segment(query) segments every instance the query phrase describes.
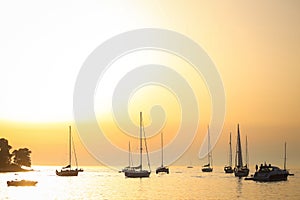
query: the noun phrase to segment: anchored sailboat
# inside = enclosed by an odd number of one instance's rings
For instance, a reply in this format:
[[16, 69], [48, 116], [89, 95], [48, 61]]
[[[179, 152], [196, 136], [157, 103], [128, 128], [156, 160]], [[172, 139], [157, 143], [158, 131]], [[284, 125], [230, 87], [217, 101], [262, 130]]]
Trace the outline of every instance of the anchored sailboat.
[[[236, 151], [235, 164], [234, 173], [236, 177], [243, 177], [248, 176], [249, 172], [248, 165], [248, 156], [247, 154], [246, 157], [246, 164], [247, 165], [243, 166], [242, 151], [241, 143], [240, 138], [239, 123], [238, 125], [237, 142]], [[248, 155], [247, 145], [247, 137], [246, 140], [246, 152]]]
[[[142, 116], [142, 112], [140, 112], [140, 165], [137, 167], [132, 167], [128, 170], [125, 171], [125, 176], [129, 178], [140, 178], [149, 177], [151, 172], [152, 171], [144, 170], [142, 168], [142, 149], [143, 151], [142, 144], [142, 139], [143, 127]], [[150, 169], [149, 158], [149, 156], [148, 158], [148, 163]], [[147, 145], [146, 146], [147, 156], [148, 156]], [[145, 139], [145, 145], [146, 143], [146, 137]]]
[[162, 160], [161, 166], [156, 169], [156, 174], [161, 173], [159, 172], [164, 172], [168, 174], [169, 174], [169, 168], [168, 167], [163, 165], [163, 131], [161, 134], [161, 146]]
[[232, 152], [231, 137], [231, 131], [230, 133], [229, 148], [229, 161], [228, 166], [227, 164], [224, 168], [225, 173], [233, 173], [232, 162]]
[[132, 165], [133, 165], [132, 161], [132, 157], [130, 143], [129, 141], [128, 148], [129, 153], [128, 162], [129, 162], [127, 167], [123, 168], [121, 172], [124, 172], [128, 170], [132, 169]]
[[[78, 174], [78, 172], [82, 172], [83, 170], [82, 168], [78, 169], [77, 159], [75, 150], [74, 145], [72, 138], [71, 131], [71, 126], [69, 126], [69, 164], [61, 169], [60, 171], [56, 170], [56, 175], [61, 176], [77, 176]], [[72, 155], [72, 147], [71, 149], [72, 144], [73, 142], [73, 148], [76, 164], [76, 169], [72, 169], [71, 161]]]
[[202, 172], [211, 172], [213, 171], [212, 164], [212, 153], [210, 149], [210, 136], [209, 127], [208, 130], [208, 164], [202, 166]]

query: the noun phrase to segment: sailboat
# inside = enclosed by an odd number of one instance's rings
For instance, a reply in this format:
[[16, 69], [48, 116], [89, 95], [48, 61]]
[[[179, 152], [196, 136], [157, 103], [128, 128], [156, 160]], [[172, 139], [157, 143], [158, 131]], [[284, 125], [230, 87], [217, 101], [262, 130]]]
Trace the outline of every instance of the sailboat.
[[[237, 143], [236, 147], [236, 151], [235, 164], [234, 173], [236, 177], [244, 177], [248, 176], [249, 172], [248, 165], [248, 156], [247, 154], [246, 157], [246, 164], [247, 165], [243, 166], [242, 151], [240, 137], [239, 125], [238, 123]], [[248, 155], [247, 145], [247, 136], [246, 139], [246, 152]]]
[[128, 161], [128, 163], [129, 161], [128, 166], [124, 167], [126, 168], [123, 168], [121, 172], [124, 172], [128, 170], [132, 169], [132, 164], [133, 166], [132, 162], [132, 158], [131, 151], [130, 143], [129, 141], [128, 148], [129, 154]]
[[163, 133], [161, 133], [161, 146], [162, 160], [161, 166], [156, 169], [156, 174], [161, 173], [159, 172], [163, 172], [169, 174], [169, 168], [168, 167], [163, 165]]
[[[142, 147], [142, 139], [143, 125], [142, 116], [142, 112], [140, 112], [140, 165], [136, 167], [133, 167], [128, 170], [125, 171], [125, 176], [129, 178], [140, 178], [149, 177], [151, 172], [152, 171], [144, 170], [142, 168], [142, 152], [143, 148]], [[149, 156], [148, 158], [148, 163], [150, 169], [149, 160]], [[147, 144], [146, 146], [146, 152], [147, 150]], [[148, 157], [148, 153], [147, 151], [147, 155]], [[146, 142], [145, 143], [146, 145]]]
[[73, 145], [73, 149], [76, 163], [77, 167], [76, 169], [72, 169], [71, 161], [72, 155], [72, 150], [71, 148], [73, 140], [72, 139], [71, 130], [71, 126], [69, 126], [69, 164], [61, 169], [60, 171], [56, 170], [56, 175], [61, 176], [77, 176], [78, 174], [78, 172], [82, 172], [83, 170], [82, 168], [78, 169], [77, 159], [75, 150], [74, 146], [74, 142]]
[[202, 166], [202, 172], [211, 172], [213, 171], [212, 164], [212, 152], [210, 150], [210, 136], [209, 127], [208, 130], [208, 164]]
[[231, 137], [231, 131], [230, 133], [229, 148], [229, 161], [228, 166], [227, 164], [224, 168], [225, 173], [233, 173], [232, 162], [232, 152]]

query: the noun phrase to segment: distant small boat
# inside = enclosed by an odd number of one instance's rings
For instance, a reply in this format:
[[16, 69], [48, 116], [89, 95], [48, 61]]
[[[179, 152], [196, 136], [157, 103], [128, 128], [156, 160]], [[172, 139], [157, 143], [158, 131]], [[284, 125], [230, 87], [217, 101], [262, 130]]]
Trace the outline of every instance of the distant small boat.
[[229, 148], [229, 164], [224, 167], [225, 174], [226, 173], [233, 173], [232, 162], [232, 152], [231, 137], [231, 133], [230, 133]]
[[162, 160], [161, 166], [156, 169], [156, 174], [161, 173], [165, 173], [169, 174], [169, 168], [166, 166], [164, 166], [163, 161], [163, 133], [161, 133], [161, 146]]
[[[284, 165], [284, 169], [280, 169], [279, 167], [274, 166], [270, 164], [268, 166], [265, 162], [264, 166], [262, 163], [260, 166], [258, 171], [256, 171], [254, 175], [252, 180], [257, 181], [263, 182], [278, 181], [286, 181], [288, 176], [290, 175], [288, 170], [286, 170], [286, 142], [285, 144], [285, 148]], [[258, 168], [257, 164], [256, 166], [256, 170]]]
[[248, 158], [247, 141], [247, 136], [246, 139], [246, 164], [247, 165], [243, 166], [242, 151], [240, 138], [239, 123], [238, 125], [237, 141], [236, 152], [235, 162], [234, 175], [237, 177], [244, 177], [248, 176], [249, 172], [248, 165]]
[[11, 181], [7, 181], [7, 186], [34, 186], [38, 183], [37, 181], [23, 180], [13, 180]]
[[211, 172], [213, 171], [212, 162], [212, 153], [210, 149], [210, 136], [209, 127], [208, 130], [208, 164], [202, 166], [202, 172]]
[[[142, 169], [142, 137], [143, 127], [142, 116], [142, 112], [140, 112], [140, 165], [137, 167], [132, 167], [128, 170], [125, 171], [125, 177], [130, 178], [146, 178], [150, 176], [151, 171], [145, 170]], [[148, 165], [150, 169], [149, 157], [148, 158]], [[148, 156], [147, 144], [146, 146], [147, 156]], [[146, 137], [145, 139], [145, 145], [146, 143]]]
[[83, 172], [83, 170], [82, 168], [78, 169], [77, 159], [75, 149], [73, 143], [73, 149], [76, 163], [77, 167], [76, 169], [72, 169], [71, 163], [72, 153], [72, 148], [71, 150], [72, 143], [71, 126], [69, 126], [69, 164], [61, 169], [60, 171], [56, 170], [56, 175], [59, 176], [78, 176], [78, 172]]
[[189, 168], [193, 168], [193, 166], [191, 161], [190, 159], [190, 164], [186, 167]]

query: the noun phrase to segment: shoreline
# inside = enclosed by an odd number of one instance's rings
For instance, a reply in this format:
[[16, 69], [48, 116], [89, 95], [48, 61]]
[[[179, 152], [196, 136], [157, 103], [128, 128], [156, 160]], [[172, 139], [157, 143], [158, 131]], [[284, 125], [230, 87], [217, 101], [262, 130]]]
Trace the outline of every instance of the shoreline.
[[24, 172], [35, 171], [32, 169], [25, 169], [19, 166], [15, 165], [9, 165], [11, 166], [1, 167], [0, 168], [0, 173], [4, 173], [15, 172]]

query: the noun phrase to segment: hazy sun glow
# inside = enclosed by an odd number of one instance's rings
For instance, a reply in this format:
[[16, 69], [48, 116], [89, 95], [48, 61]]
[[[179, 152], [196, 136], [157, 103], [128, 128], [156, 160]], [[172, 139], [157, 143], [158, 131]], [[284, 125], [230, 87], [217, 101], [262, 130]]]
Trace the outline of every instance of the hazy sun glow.
[[[116, 86], [120, 79], [129, 71], [141, 66], [149, 64], [159, 64], [173, 69], [187, 80], [191, 88], [192, 88], [199, 103], [201, 122], [208, 124], [210, 117], [211, 106], [210, 97], [207, 89], [205, 83], [199, 75], [191, 65], [179, 57], [166, 52], [154, 50], [142, 50], [127, 55], [114, 62], [105, 73], [99, 82], [98, 85], [95, 98], [95, 111], [98, 117], [98, 121], [103, 131], [110, 140], [112, 142], [125, 150], [128, 144], [123, 141], [135, 140], [131, 137], [128, 137], [128, 134], [118, 127], [116, 122], [112, 114], [112, 96]], [[137, 143], [139, 120], [139, 112], [144, 111], [144, 123], [145, 127], [151, 124], [151, 119], [150, 112], [152, 107], [158, 105], [163, 108], [167, 117], [166, 127], [161, 127], [161, 131], [154, 133], [147, 133], [148, 135], [156, 135], [156, 137], [150, 139], [149, 142], [152, 150], [157, 150], [160, 146], [160, 138], [159, 133], [162, 131], [166, 133], [165, 143], [168, 144], [168, 141], [173, 139], [178, 132], [181, 119], [180, 99], [167, 88], [157, 85], [151, 85], [147, 86], [143, 86], [132, 93], [131, 99], [128, 99], [128, 111], [132, 121], [134, 122], [137, 128], [133, 131], [136, 137], [135, 142], [137, 147]], [[168, 74], [164, 74], [161, 76], [168, 76]]]

